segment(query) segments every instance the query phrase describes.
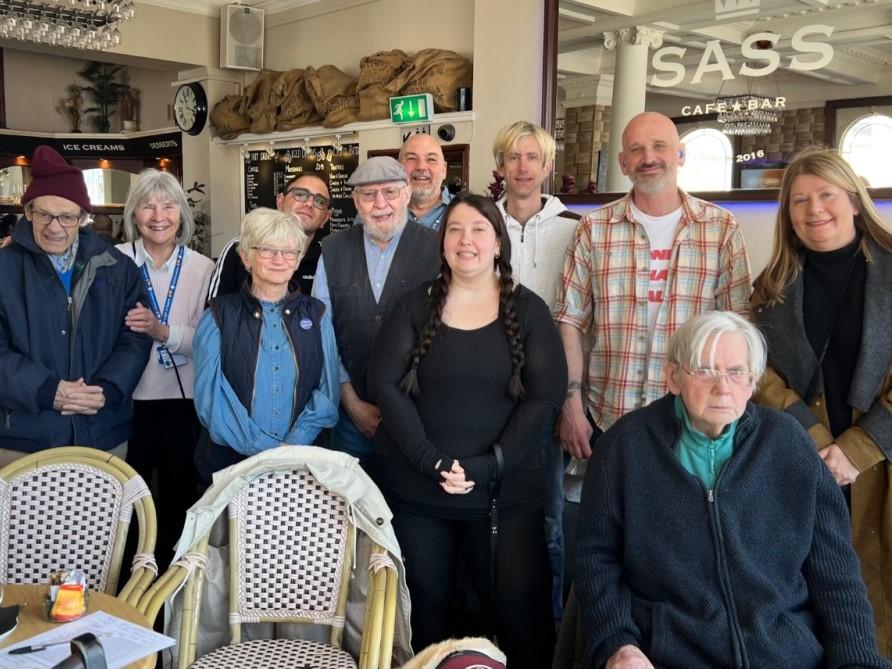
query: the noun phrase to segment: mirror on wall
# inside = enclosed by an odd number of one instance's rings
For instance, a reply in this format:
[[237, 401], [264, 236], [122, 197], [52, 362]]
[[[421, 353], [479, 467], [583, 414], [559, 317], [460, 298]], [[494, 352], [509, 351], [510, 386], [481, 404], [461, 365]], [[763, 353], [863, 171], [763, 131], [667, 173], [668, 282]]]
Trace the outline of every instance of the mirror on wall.
[[555, 69], [546, 75], [544, 99], [554, 82], [553, 126], [559, 150], [555, 163], [554, 192], [576, 193], [624, 190], [627, 184], [611, 187], [609, 169], [616, 158], [623, 119], [614, 118], [629, 109], [658, 111], [674, 119], [686, 145], [686, 163], [679, 176], [681, 187], [694, 192], [777, 187], [785, 165], [798, 150], [811, 145], [838, 146], [872, 187], [892, 187], [892, 172], [885, 168], [892, 142], [892, 0], [843, 0], [831, 4], [823, 0], [712, 0], [695, 2], [586, 0], [549, 0], [546, 4], [557, 37], [553, 40]]
[[30, 179], [30, 168], [26, 166], [9, 166], [4, 168], [0, 169], [0, 204], [7, 204], [11, 205], [18, 204]]
[[115, 169], [105, 169], [95, 168], [83, 170], [84, 177], [91, 203], [95, 206], [123, 206], [126, 202], [131, 185], [137, 181], [139, 175]]

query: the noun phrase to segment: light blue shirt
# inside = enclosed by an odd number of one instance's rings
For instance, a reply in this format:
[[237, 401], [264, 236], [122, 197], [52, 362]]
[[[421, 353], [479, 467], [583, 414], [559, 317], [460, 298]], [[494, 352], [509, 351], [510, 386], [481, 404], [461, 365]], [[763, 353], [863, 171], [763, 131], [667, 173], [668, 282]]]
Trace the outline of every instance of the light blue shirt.
[[242, 403], [221, 370], [221, 335], [210, 310], [206, 310], [198, 326], [193, 343], [196, 369], [195, 388], [195, 406], [202, 423], [208, 429], [213, 442], [227, 445], [238, 452], [249, 456], [282, 444], [303, 445], [312, 443], [322, 429], [332, 427], [337, 423], [339, 415], [340, 388], [337, 376], [337, 349], [330, 315], [325, 313], [320, 323], [323, 357], [323, 368], [319, 387], [314, 390], [300, 414], [292, 424], [293, 399], [299, 374], [299, 361], [295, 364], [294, 353], [281, 316], [281, 306], [263, 302], [263, 319], [253, 401], [250, 414]]
[[[405, 226], [401, 226], [383, 251], [364, 229], [363, 234], [365, 256], [369, 283], [376, 302], [379, 301], [398, 245]], [[333, 314], [331, 299], [324, 262], [324, 257], [320, 257], [317, 267], [312, 289], [311, 295], [324, 303], [327, 308], [327, 314]], [[349, 373], [339, 359], [340, 377], [340, 383], [345, 383], [350, 381]]]
[[448, 188], [443, 187], [441, 190], [441, 201], [436, 206], [420, 217], [416, 217], [409, 209], [409, 220], [436, 231], [440, 228], [442, 221], [444, 215], [452, 196]]

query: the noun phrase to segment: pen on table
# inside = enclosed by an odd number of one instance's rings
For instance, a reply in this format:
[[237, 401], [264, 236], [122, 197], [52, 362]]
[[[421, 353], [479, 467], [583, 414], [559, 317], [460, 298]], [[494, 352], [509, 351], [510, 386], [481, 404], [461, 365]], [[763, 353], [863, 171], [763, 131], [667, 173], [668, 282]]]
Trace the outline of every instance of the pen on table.
[[[48, 643], [35, 645], [31, 645], [17, 648], [8, 651], [8, 655], [15, 655], [32, 653], [41, 651], [47, 648], [60, 645], [70, 644], [72, 640], [68, 640]], [[101, 638], [109, 636], [108, 632], [102, 634], [94, 635], [98, 638]]]

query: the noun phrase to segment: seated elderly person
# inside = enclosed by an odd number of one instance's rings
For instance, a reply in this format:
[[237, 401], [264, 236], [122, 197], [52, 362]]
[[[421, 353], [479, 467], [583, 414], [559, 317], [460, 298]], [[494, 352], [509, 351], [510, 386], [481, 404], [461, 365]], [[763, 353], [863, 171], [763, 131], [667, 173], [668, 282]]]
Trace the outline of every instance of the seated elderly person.
[[193, 343], [196, 368], [195, 403], [200, 420], [209, 432], [210, 440], [202, 439], [195, 453], [195, 465], [204, 484], [210, 483], [213, 473], [258, 452], [283, 444], [313, 444], [322, 429], [334, 426], [338, 418], [339, 391], [337, 350], [331, 320], [323, 302], [298, 292], [288, 293], [288, 283], [308, 246], [308, 239], [290, 214], [259, 207], [248, 214], [242, 223], [239, 252], [249, 275], [239, 292], [215, 297], [200, 322]]
[[669, 345], [667, 379], [671, 394], [620, 419], [598, 442], [587, 470], [578, 524], [577, 585], [584, 631], [586, 667], [614, 669], [688, 669], [726, 667], [813, 669], [892, 667], [877, 651], [871, 612], [851, 541], [845, 499], [806, 433], [792, 417], [748, 402], [767, 361], [762, 337], [749, 322], [730, 312], [713, 312], [696, 316], [679, 328]]

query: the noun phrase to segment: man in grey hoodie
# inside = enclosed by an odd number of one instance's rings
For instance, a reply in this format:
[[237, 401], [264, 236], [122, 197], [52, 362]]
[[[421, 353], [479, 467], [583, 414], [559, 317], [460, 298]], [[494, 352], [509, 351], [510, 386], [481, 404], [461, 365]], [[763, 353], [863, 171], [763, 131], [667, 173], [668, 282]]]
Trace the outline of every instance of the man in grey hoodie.
[[[505, 219], [511, 243], [511, 260], [513, 277], [538, 295], [553, 309], [556, 300], [566, 252], [575, 232], [580, 216], [569, 211], [557, 197], [542, 194], [542, 185], [552, 173], [556, 147], [553, 137], [541, 127], [525, 121], [518, 121], [500, 130], [495, 139], [493, 151], [497, 169], [505, 180], [506, 192], [497, 204]], [[564, 551], [562, 525], [563, 492], [562, 485], [564, 466], [562, 449], [554, 434], [554, 425], [550, 424], [542, 436], [543, 466], [546, 477], [546, 533], [553, 574], [553, 609], [556, 620], [561, 618]]]

